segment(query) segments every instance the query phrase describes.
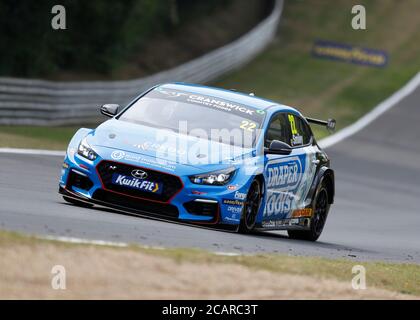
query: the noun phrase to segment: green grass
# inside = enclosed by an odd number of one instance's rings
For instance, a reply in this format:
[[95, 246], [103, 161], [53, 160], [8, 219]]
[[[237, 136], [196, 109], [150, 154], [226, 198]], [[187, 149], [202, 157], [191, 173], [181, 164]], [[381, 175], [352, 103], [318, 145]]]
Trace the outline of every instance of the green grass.
[[[352, 30], [351, 25], [351, 8], [353, 4], [346, 0], [331, 1], [327, 0], [307, 1], [286, 1], [282, 20], [278, 35], [270, 48], [241, 70], [233, 73], [213, 84], [225, 88], [233, 88], [246, 92], [255, 92], [257, 95], [299, 108], [305, 115], [324, 119], [337, 118], [337, 129], [349, 125], [401, 87], [420, 70], [420, 20], [417, 15], [420, 10], [420, 0], [406, 0], [403, 4], [394, 0], [365, 0], [357, 2], [366, 6], [367, 14], [367, 30]], [[310, 53], [312, 45], [317, 38], [384, 50], [389, 54], [389, 64], [384, 68], [377, 68], [313, 58]], [[0, 127], [0, 147], [24, 147], [58, 149], [64, 149], [77, 127], [52, 127], [40, 128], [27, 126], [25, 127]], [[316, 135], [320, 138], [328, 134], [323, 128], [314, 127]]]
[[81, 126], [51, 127], [21, 126], [0, 126], [0, 147], [8, 147], [33, 148], [55, 150], [65, 150], [71, 138], [80, 127]]
[[[180, 263], [185, 262], [212, 264], [237, 264], [257, 270], [264, 270], [277, 273], [296, 275], [303, 275], [325, 279], [333, 279], [348, 282], [353, 278], [352, 267], [357, 264], [363, 265], [366, 269], [366, 281], [368, 287], [373, 287], [380, 288], [404, 294], [408, 294], [420, 296], [420, 285], [419, 281], [420, 265], [414, 264], [406, 264], [375, 262], [358, 262], [342, 259], [337, 260], [314, 257], [299, 257], [276, 254], [229, 256], [220, 256], [206, 251], [194, 249], [154, 249], [141, 247], [137, 245], [133, 245], [125, 248], [115, 248], [115, 250], [127, 250], [138, 251], [149, 254], [168, 257]], [[61, 247], [64, 249], [76, 246], [86, 246], [86, 245], [66, 243], [48, 240], [42, 240], [12, 232], [0, 231], [0, 247], [5, 246], [9, 247], [16, 245], [34, 246], [38, 244], [53, 244]], [[104, 247], [98, 247], [99, 250]]]
[[[268, 50], [247, 66], [215, 83], [216, 86], [231, 88], [246, 92], [254, 92], [259, 96], [266, 97], [300, 109], [307, 116], [325, 118], [337, 118], [337, 129], [341, 128], [353, 122], [398, 89], [420, 70], [420, 20], [417, 15], [420, 10], [420, 2], [416, 0], [409, 0], [402, 3], [391, 0], [369, 0], [357, 2], [366, 6], [367, 16], [367, 30], [352, 30], [351, 25], [351, 2], [344, 0], [333, 1], [321, 0], [317, 1], [285, 1], [283, 18], [277, 39]], [[389, 54], [389, 64], [384, 68], [378, 68], [320, 59], [311, 56], [311, 48], [316, 38], [383, 50]], [[316, 129], [317, 136], [325, 136], [328, 131]]]

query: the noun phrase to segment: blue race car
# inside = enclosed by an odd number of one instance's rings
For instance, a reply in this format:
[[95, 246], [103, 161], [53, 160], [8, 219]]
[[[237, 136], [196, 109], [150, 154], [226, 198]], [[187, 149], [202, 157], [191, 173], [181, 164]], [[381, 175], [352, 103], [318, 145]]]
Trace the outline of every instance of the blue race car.
[[256, 230], [287, 230], [290, 237], [314, 241], [318, 239], [324, 227], [330, 207], [334, 199], [334, 174], [328, 156], [318, 145], [308, 123], [323, 125], [330, 129], [335, 127], [335, 120], [323, 121], [304, 117], [296, 109], [250, 95], [228, 90], [178, 83], [155, 86], [139, 96], [123, 109], [114, 103], [101, 106], [101, 113], [111, 118], [94, 129], [80, 128], [70, 142], [64, 162], [58, 189], [65, 200], [76, 205], [89, 206], [98, 205], [136, 214], [203, 225], [216, 225], [247, 233]]

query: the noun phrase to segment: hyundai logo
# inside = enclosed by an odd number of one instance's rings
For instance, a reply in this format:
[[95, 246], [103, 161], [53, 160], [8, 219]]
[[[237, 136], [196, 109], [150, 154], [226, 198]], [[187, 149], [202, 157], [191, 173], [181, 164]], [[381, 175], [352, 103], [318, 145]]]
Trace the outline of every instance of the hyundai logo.
[[136, 169], [131, 172], [131, 174], [132, 176], [139, 179], [143, 179], [147, 178], [147, 173], [145, 171], [138, 169]]

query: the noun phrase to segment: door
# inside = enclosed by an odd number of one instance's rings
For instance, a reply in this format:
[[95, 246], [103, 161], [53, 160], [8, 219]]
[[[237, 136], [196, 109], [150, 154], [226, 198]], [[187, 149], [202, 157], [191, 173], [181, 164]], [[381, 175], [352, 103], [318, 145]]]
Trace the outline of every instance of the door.
[[279, 140], [288, 144], [292, 147], [292, 151], [290, 155], [277, 155], [269, 154], [265, 155], [265, 165], [264, 172], [266, 184], [266, 190], [265, 205], [262, 222], [263, 226], [270, 227], [281, 225], [284, 220], [292, 217], [294, 210], [303, 208], [307, 205], [305, 201], [311, 185], [316, 169], [315, 152], [311, 132], [305, 121], [297, 115], [283, 112], [275, 115], [271, 120], [265, 135], [265, 147], [268, 147], [272, 140]]
[[311, 130], [307, 122], [303, 118], [298, 115], [289, 113], [288, 118], [291, 130], [291, 139], [290, 143], [293, 148], [293, 154], [299, 157], [302, 167], [301, 180], [293, 195], [294, 199], [289, 217], [292, 217], [293, 210], [305, 208], [310, 205], [310, 199], [306, 199], [311, 187], [319, 164], [319, 160], [317, 160], [317, 153], [318, 147], [314, 143], [314, 138]]

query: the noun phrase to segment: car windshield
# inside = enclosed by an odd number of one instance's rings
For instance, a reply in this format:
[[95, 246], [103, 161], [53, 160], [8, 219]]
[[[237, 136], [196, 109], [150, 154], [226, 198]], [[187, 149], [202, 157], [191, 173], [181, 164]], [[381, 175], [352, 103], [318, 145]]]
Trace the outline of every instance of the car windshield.
[[131, 122], [163, 129], [169, 129], [177, 132], [241, 147], [246, 148], [252, 148], [259, 134], [261, 126], [264, 119], [265, 111], [219, 98], [184, 91], [162, 88], [156, 88], [148, 93], [137, 101], [119, 116], [119, 120]]

